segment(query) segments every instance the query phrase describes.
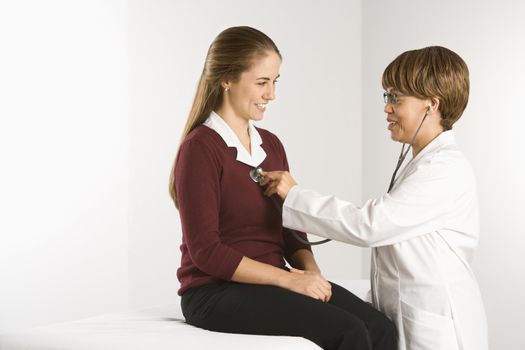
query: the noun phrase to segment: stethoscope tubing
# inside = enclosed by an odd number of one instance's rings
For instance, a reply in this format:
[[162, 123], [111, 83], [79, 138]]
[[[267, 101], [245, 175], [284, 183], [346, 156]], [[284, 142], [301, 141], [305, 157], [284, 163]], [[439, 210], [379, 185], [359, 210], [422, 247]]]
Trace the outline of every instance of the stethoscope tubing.
[[406, 143], [403, 143], [397, 164], [391, 178], [387, 193], [391, 193], [390, 192], [394, 185], [396, 180], [397, 173], [403, 163], [413, 144], [415, 140], [417, 135], [422, 127], [423, 123], [427, 117], [430, 109], [430, 106], [426, 111], [424, 116], [417, 129], [408, 147], [407, 147], [406, 151], [404, 151]]

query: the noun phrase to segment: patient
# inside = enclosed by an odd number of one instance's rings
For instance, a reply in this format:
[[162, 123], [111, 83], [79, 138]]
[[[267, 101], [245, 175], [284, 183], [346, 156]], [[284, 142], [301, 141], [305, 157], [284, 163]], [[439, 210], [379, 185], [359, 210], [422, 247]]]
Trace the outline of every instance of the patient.
[[[187, 323], [212, 331], [249, 334], [298, 336], [308, 339], [324, 349], [397, 349], [397, 334], [393, 323], [385, 316], [342, 287], [329, 282], [322, 276], [309, 245], [298, 242], [283, 226], [280, 214], [249, 175], [251, 168], [259, 166], [268, 170], [288, 170], [287, 158], [282, 144], [275, 135], [250, 123], [262, 119], [268, 103], [275, 98], [275, 84], [279, 76], [281, 56], [274, 42], [262, 32], [249, 27], [232, 27], [221, 32], [210, 46], [170, 179], [170, 192], [179, 211], [183, 232], [181, 265], [177, 273], [180, 283], [181, 307]], [[286, 260], [293, 269], [289, 270], [284, 266]], [[299, 233], [305, 240], [307, 235]]]

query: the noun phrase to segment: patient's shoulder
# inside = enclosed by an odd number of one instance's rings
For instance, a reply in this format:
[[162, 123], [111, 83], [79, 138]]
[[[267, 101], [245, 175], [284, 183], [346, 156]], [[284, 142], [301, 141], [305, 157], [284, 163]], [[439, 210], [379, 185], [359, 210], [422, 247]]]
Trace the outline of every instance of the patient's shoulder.
[[283, 148], [282, 144], [279, 138], [273, 133], [267, 130], [262, 128], [256, 127], [257, 130], [264, 144], [268, 145], [272, 147], [280, 149]]
[[204, 125], [198, 125], [200, 126], [195, 127], [192, 131], [188, 133], [183, 142], [193, 141], [197, 141], [205, 143], [207, 143], [217, 139], [217, 136], [219, 136], [215, 131], [208, 127]]

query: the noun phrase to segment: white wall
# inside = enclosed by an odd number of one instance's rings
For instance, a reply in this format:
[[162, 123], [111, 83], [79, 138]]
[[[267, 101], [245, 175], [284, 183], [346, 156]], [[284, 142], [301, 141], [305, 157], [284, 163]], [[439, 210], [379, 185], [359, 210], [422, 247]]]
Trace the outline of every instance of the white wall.
[[[181, 230], [178, 215], [168, 195], [167, 184], [170, 169], [210, 43], [221, 30], [234, 25], [250, 25], [267, 33], [278, 45], [284, 58], [276, 101], [270, 104], [265, 120], [260, 125], [278, 134], [287, 150], [292, 171], [300, 183], [357, 201], [361, 200], [361, 8], [360, 1], [267, 1], [263, 3], [252, 1], [160, 1], [129, 1], [130, 123], [130, 209], [129, 230], [130, 302], [133, 308], [172, 302], [179, 285], [175, 275], [180, 259]], [[328, 277], [361, 277], [361, 249], [331, 243], [315, 250], [322, 268]]]
[[[481, 209], [481, 240], [474, 266], [480, 285], [488, 315], [490, 343], [492, 349], [520, 350], [525, 348], [525, 341], [521, 333], [525, 291], [525, 255], [523, 251], [525, 240], [523, 225], [521, 221], [523, 205], [518, 201], [525, 196], [525, 164], [523, 131], [525, 127], [525, 114], [523, 110], [523, 84], [525, 80], [525, 4], [514, 1], [464, 1], [446, 0], [438, 2], [398, 0], [394, 5], [389, 0], [363, 1], [363, 176], [364, 180], [363, 199], [385, 192], [400, 146], [390, 141], [383, 112], [381, 75], [387, 64], [403, 51], [431, 45], [442, 45], [454, 50], [464, 58], [470, 69], [471, 91], [469, 104], [463, 116], [455, 126], [457, 141], [471, 161], [477, 174]], [[367, 271], [369, 254], [366, 254], [363, 266]]]
[[0, 6], [0, 300], [0, 333], [40, 324], [79, 318], [127, 307], [127, 171], [127, 1], [49, 1], [3, 1]]
[[[180, 223], [167, 193], [167, 178], [209, 43], [218, 32], [231, 25], [249, 25], [259, 28], [275, 39], [284, 57], [277, 97], [261, 125], [277, 133], [285, 144], [293, 172], [301, 184], [357, 202], [384, 192], [400, 148], [389, 140], [382, 105], [380, 77], [384, 67], [402, 51], [434, 44], [448, 46], [464, 57], [471, 70], [471, 98], [465, 114], [456, 127], [458, 140], [478, 174], [482, 221], [482, 237], [475, 265], [488, 313], [492, 349], [525, 349], [524, 339], [520, 336], [520, 311], [524, 310], [525, 280], [525, 258], [520, 249], [525, 245], [518, 198], [524, 198], [525, 146], [521, 136], [525, 121], [522, 105], [525, 53], [525, 5], [512, 1], [397, 1], [288, 1], [271, 0], [264, 3], [245, 1], [93, 1], [75, 2], [54, 0], [50, 2], [29, 1], [1, 2], [0, 11], [0, 332], [116, 310], [128, 306], [139, 307], [172, 302], [178, 286], [175, 273], [179, 263]], [[332, 243], [315, 249], [322, 268], [330, 278], [357, 278], [368, 275], [368, 255], [358, 249]]]

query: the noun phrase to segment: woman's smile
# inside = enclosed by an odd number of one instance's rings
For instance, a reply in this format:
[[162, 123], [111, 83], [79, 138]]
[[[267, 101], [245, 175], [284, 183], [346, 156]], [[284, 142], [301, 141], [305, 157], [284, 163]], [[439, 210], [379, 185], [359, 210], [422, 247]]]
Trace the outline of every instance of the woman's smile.
[[398, 123], [397, 122], [393, 120], [387, 119], [388, 124], [387, 128], [389, 128], [387, 129], [391, 131], [395, 128], [394, 127], [398, 125]]
[[258, 103], [260, 104], [256, 104], [257, 109], [261, 111], [262, 112], [264, 112], [266, 109], [266, 104], [268, 103]]

